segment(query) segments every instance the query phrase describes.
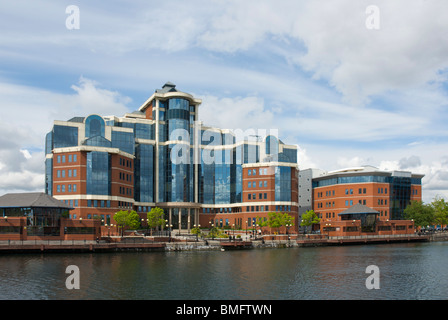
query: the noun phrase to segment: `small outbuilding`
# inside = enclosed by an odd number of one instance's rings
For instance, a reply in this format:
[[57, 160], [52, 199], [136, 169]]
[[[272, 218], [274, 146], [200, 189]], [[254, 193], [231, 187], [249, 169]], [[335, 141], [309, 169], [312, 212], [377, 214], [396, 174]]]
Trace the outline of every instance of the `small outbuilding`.
[[[33, 193], [9, 193], [0, 197], [0, 240], [19, 240], [42, 239], [54, 240], [83, 239], [94, 239], [99, 235], [100, 221], [87, 220], [83, 221], [76, 221], [69, 219], [69, 211], [73, 209], [68, 205], [43, 192], [35, 192]], [[74, 237], [71, 235], [80, 235]]]

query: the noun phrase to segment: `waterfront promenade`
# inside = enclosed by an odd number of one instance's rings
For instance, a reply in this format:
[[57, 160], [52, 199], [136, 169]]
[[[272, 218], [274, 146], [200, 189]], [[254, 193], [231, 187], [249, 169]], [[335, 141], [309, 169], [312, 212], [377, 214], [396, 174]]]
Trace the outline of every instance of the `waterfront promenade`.
[[387, 243], [441, 241], [448, 241], [448, 232], [423, 235], [412, 234], [402, 235], [378, 236], [330, 237], [322, 236], [308, 237], [301, 235], [267, 235], [255, 239], [248, 237], [236, 240], [232, 239], [197, 239], [191, 236], [165, 237], [118, 237], [100, 241], [78, 240], [72, 240], [68, 241], [58, 240], [53, 241], [49, 240], [9, 241], [0, 241], [0, 253], [17, 253], [33, 252], [37, 253], [64, 252], [103, 252], [138, 251], [148, 252], [155, 251], [213, 250], [222, 250], [266, 248], [275, 248], [298, 247], [355, 245]]

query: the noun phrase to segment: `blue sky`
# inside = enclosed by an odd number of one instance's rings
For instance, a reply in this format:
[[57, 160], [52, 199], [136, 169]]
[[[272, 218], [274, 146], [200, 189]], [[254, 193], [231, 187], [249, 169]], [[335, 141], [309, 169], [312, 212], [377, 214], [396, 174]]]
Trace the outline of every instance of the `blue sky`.
[[[54, 121], [95, 113], [120, 116], [136, 109], [168, 80], [175, 83], [178, 89], [202, 99], [200, 118], [204, 123], [224, 128], [277, 130], [283, 142], [299, 146], [299, 165], [301, 169], [313, 167], [328, 170], [369, 164], [387, 170], [408, 170], [423, 174], [424, 200], [429, 202], [435, 195], [448, 196], [448, 132], [446, 124], [448, 119], [448, 43], [445, 38], [448, 33], [448, 2], [441, 0], [354, 1], [350, 0], [303, 1], [282, 0], [272, 1], [193, 1], [80, 1], [19, 0], [0, 3], [0, 152], [0, 193], [22, 191], [42, 191], [44, 183], [44, 138]], [[79, 29], [68, 30], [65, 22], [72, 17], [65, 9], [72, 4], [79, 8]], [[370, 5], [375, 5], [379, 14], [379, 29], [368, 29], [365, 21], [371, 17], [365, 10]]]

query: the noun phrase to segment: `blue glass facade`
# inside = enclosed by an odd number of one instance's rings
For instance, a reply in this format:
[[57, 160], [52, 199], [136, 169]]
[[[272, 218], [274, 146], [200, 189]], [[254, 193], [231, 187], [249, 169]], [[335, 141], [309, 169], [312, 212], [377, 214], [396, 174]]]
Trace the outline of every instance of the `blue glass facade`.
[[291, 168], [289, 167], [276, 167], [275, 170], [275, 200], [278, 201], [291, 201]]
[[86, 188], [86, 193], [93, 195], [111, 195], [111, 172], [110, 155], [106, 152], [88, 152], [87, 155]]
[[105, 122], [103, 118], [97, 115], [91, 115], [85, 119], [85, 137], [88, 138], [99, 136], [100, 136], [104, 137], [105, 133]]
[[53, 148], [60, 148], [76, 146], [78, 145], [78, 129], [77, 127], [67, 126], [55, 125], [53, 129]]
[[112, 131], [112, 144], [111, 144], [113, 148], [117, 148], [132, 155], [134, 155], [135, 149], [135, 145], [134, 136], [133, 132]]
[[135, 173], [134, 177], [135, 185], [134, 194], [135, 192], [135, 200], [139, 202], [147, 202], [151, 203], [154, 202], [154, 146], [147, 144], [139, 144], [136, 148], [136, 158], [134, 162]]
[[[52, 152], [54, 157], [65, 152], [80, 152], [77, 172], [80, 181], [85, 181], [86, 193], [92, 207], [102, 208], [101, 201], [109, 204], [105, 208], [120, 208], [130, 209], [134, 206], [150, 209], [152, 205], [159, 205], [171, 212], [171, 222], [175, 226], [187, 227], [187, 221], [193, 222], [194, 210], [204, 205], [210, 205], [221, 213], [230, 213], [239, 203], [243, 204], [243, 165], [259, 163], [264, 160], [262, 152], [278, 155], [278, 162], [297, 163], [297, 149], [284, 145], [278, 138], [273, 138], [269, 146], [262, 141], [238, 142], [230, 131], [215, 128], [199, 130], [199, 137], [194, 136], [194, 126], [197, 115], [199, 102], [182, 94], [176, 95], [160, 96], [156, 96], [138, 111], [128, 114], [121, 118], [94, 115], [73, 118], [64, 125], [60, 121], [46, 137], [46, 191], [51, 195], [55, 178], [52, 174], [53, 166]], [[275, 176], [275, 201], [291, 201], [291, 167], [278, 166], [280, 171]], [[80, 176], [84, 165], [81, 161], [85, 161], [85, 177]], [[97, 201], [94, 196], [108, 196]], [[194, 144], [195, 140], [199, 140], [199, 148]], [[283, 152], [278, 152], [281, 144]], [[196, 154], [199, 161], [194, 162]], [[70, 182], [72, 188], [75, 182]], [[79, 184], [76, 190], [80, 190]]]

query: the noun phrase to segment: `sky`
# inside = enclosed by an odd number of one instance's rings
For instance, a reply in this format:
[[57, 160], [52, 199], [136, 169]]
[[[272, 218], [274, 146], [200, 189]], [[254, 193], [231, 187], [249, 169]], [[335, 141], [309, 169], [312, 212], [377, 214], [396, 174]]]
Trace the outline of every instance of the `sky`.
[[297, 145], [299, 169], [318, 168], [329, 171], [354, 166], [371, 165], [383, 170], [403, 170], [423, 174], [423, 200], [428, 203], [436, 196], [448, 197], [448, 18], [448, 0], [319, 0], [254, 0], [164, 1], [138, 0], [132, 1], [16, 0], [0, 2], [0, 193], [44, 191], [44, 154], [45, 134], [51, 130], [54, 121], [92, 114], [120, 116], [138, 109], [154, 92], [169, 81], [177, 85], [177, 89], [202, 99], [199, 117], [205, 124], [230, 129], [278, 130], [278, 135], [286, 144]]

